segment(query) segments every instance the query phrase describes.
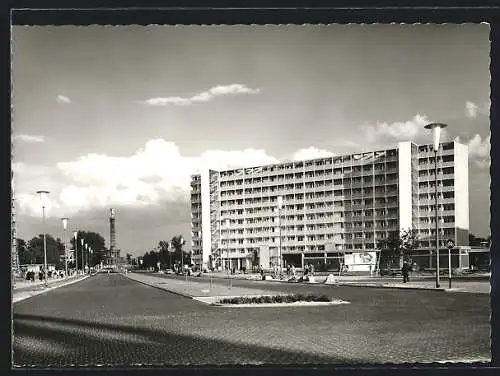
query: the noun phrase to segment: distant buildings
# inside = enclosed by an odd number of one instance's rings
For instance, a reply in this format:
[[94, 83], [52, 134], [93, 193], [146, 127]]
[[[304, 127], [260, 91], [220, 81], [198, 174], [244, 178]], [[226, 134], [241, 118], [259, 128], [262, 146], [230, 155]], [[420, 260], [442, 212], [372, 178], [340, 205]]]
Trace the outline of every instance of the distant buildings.
[[[433, 266], [431, 251], [435, 247], [434, 156], [431, 145], [417, 145], [411, 142], [400, 142], [396, 148], [302, 161], [296, 161], [250, 168], [221, 171], [211, 170], [192, 176], [191, 187], [192, 236], [193, 262], [206, 266], [209, 262], [233, 268], [250, 267], [255, 253], [259, 258], [275, 264], [279, 255], [278, 196], [284, 198], [281, 212], [281, 251], [283, 263], [299, 266], [309, 263], [333, 269], [338, 267], [347, 254], [366, 254], [377, 249], [377, 242], [405, 229], [416, 229], [421, 245], [412, 258], [423, 267]], [[438, 156], [438, 199], [440, 247], [446, 250], [446, 239], [452, 239], [457, 246], [468, 246], [469, 214], [468, 187], [468, 147], [456, 142], [442, 143]], [[443, 266], [447, 254], [443, 253]]]

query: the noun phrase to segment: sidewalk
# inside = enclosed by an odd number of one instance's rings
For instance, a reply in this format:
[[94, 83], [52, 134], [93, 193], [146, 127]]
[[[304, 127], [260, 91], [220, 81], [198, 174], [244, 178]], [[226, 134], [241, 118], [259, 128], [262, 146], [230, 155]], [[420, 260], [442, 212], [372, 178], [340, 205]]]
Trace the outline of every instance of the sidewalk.
[[[38, 279], [34, 281], [23, 280], [21, 281], [15, 281], [13, 288], [14, 291], [17, 291], [29, 289], [36, 288], [44, 285], [45, 281], [39, 281]], [[60, 278], [49, 278], [48, 277], [47, 282], [49, 286], [64, 281], [70, 280], [79, 277], [83, 277], [82, 273], [77, 275], [73, 275], [68, 277]]]
[[[359, 276], [345, 276], [332, 273], [334, 277], [335, 285], [342, 286], [350, 286], [382, 288], [417, 289], [453, 292], [483, 293], [489, 295], [491, 287], [490, 281], [486, 279], [482, 281], [470, 281], [466, 278], [452, 277], [452, 288], [448, 289], [448, 282], [447, 277], [441, 276], [440, 288], [435, 288], [435, 278], [416, 276], [413, 279], [410, 275], [411, 282], [402, 284], [401, 277]], [[261, 275], [253, 273], [251, 274], [239, 274], [231, 275], [231, 279], [261, 280]], [[229, 278], [227, 273], [204, 273], [203, 276], [207, 277], [211, 276], [218, 279], [225, 279]], [[315, 284], [324, 284], [328, 276], [320, 275], [314, 275]], [[266, 282], [284, 283], [288, 283], [287, 278], [283, 280], [269, 280]]]
[[12, 290], [12, 303], [16, 303], [29, 298], [52, 290], [61, 287], [81, 281], [89, 277], [88, 275], [80, 275], [76, 276], [73, 276], [66, 278], [48, 280], [48, 287], [46, 288], [43, 281], [38, 283], [36, 282], [31, 282], [30, 284], [20, 288], [16, 288]]
[[281, 292], [261, 289], [257, 285], [255, 288], [231, 287], [229, 282], [225, 285], [218, 282], [210, 285], [210, 281], [202, 280], [198, 281], [173, 279], [137, 273], [128, 273], [123, 275], [130, 279], [144, 284], [191, 298], [198, 297], [242, 296], [276, 295]]

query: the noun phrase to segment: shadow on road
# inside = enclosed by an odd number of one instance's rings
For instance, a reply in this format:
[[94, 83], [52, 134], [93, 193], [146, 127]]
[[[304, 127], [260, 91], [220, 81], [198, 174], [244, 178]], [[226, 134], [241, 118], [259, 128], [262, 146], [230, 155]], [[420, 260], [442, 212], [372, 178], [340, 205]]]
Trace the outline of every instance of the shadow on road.
[[212, 339], [176, 333], [174, 327], [156, 330], [135, 326], [97, 323], [79, 320], [58, 318], [26, 314], [14, 314], [14, 331], [13, 358], [15, 367], [51, 367], [58, 368], [72, 366], [86, 366], [99, 365], [132, 367], [143, 365], [155, 366], [224, 365], [247, 364], [251, 365], [262, 364], [317, 365], [323, 364], [350, 365], [363, 363], [361, 360], [319, 355], [298, 351], [266, 347], [266, 338], [262, 338], [261, 344], [247, 344], [217, 339]]

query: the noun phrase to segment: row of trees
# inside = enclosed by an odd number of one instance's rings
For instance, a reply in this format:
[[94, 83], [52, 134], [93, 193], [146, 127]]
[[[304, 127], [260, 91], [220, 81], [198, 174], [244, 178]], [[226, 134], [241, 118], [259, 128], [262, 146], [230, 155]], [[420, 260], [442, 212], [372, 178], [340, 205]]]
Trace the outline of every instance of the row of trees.
[[[104, 238], [99, 233], [87, 231], [78, 231], [77, 238], [77, 256], [79, 268], [81, 266], [82, 255], [85, 253], [85, 257], [89, 254], [81, 244], [81, 239], [93, 250], [88, 263], [93, 266], [104, 260], [106, 251]], [[23, 238], [16, 238], [19, 260], [19, 264], [44, 264], [43, 233], [26, 242]], [[46, 243], [47, 263], [54, 265], [59, 269], [65, 268], [64, 254], [65, 249], [64, 242], [59, 238], [54, 238], [51, 234], [46, 234]], [[75, 249], [75, 239], [71, 238], [69, 249]], [[74, 262], [71, 262], [67, 265], [71, 268], [75, 267]]]
[[145, 268], [156, 268], [159, 261], [162, 268], [171, 268], [176, 264], [184, 263], [186, 265], [191, 265], [191, 253], [183, 249], [184, 243], [182, 236], [173, 236], [170, 242], [163, 240], [159, 241], [158, 245], [155, 249], [145, 253], [143, 256], [139, 257], [138, 263], [132, 261], [132, 265], [136, 264], [140, 267]]

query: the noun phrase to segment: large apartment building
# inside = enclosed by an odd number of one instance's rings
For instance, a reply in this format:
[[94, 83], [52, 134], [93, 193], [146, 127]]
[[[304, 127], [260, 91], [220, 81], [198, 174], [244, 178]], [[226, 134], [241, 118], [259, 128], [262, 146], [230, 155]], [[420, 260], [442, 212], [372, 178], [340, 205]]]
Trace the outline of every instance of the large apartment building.
[[[254, 253], [271, 264], [281, 255], [282, 265], [291, 264], [302, 267], [305, 263], [324, 264], [331, 267], [339, 264], [339, 259], [348, 253], [375, 251], [380, 240], [386, 238], [393, 232], [410, 229], [417, 230], [420, 243], [414, 259], [424, 267], [432, 266], [431, 250], [435, 248], [435, 219], [434, 152], [431, 145], [417, 145], [411, 142], [401, 142], [395, 148], [383, 150], [223, 171], [211, 170], [192, 176], [191, 187], [192, 237], [193, 261], [206, 267], [209, 263], [233, 268], [250, 267]], [[447, 239], [453, 239], [456, 245], [468, 245], [469, 214], [468, 199], [468, 147], [456, 142], [442, 143], [438, 154], [438, 206], [440, 245], [445, 250]], [[281, 210], [278, 205], [280, 195], [282, 199]]]

